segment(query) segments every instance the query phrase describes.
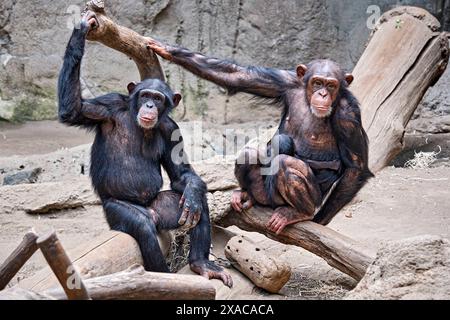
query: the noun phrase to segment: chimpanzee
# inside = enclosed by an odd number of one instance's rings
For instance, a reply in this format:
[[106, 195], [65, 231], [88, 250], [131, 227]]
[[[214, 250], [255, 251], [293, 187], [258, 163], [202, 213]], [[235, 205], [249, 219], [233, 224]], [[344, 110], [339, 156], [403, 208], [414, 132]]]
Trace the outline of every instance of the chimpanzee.
[[[269, 230], [278, 234], [287, 226], [302, 221], [311, 220], [324, 225], [328, 224], [341, 208], [352, 200], [368, 179], [373, 175], [368, 168], [368, 141], [366, 133], [362, 127], [359, 104], [348, 88], [353, 79], [352, 74], [345, 74], [335, 62], [328, 60], [316, 60], [306, 65], [301, 64], [293, 71], [256, 67], [243, 67], [231, 62], [208, 57], [185, 49], [164, 44], [151, 38], [147, 46], [162, 57], [179, 65], [202, 78], [206, 79], [228, 89], [229, 93], [244, 92], [281, 104], [283, 108], [281, 122], [277, 133], [269, 143], [266, 150], [245, 149], [236, 161], [235, 173], [242, 190], [234, 192], [231, 202], [234, 209], [239, 212], [256, 204], [274, 207], [275, 211], [267, 226]], [[261, 160], [261, 156], [271, 156], [270, 167], [277, 171], [267, 175], [261, 173], [267, 165]]]
[[[86, 36], [90, 30], [98, 25], [95, 14], [88, 11], [83, 18], [79, 29], [75, 29], [68, 44], [58, 82], [59, 112], [60, 121], [69, 125], [82, 127], [95, 130], [95, 140], [92, 147], [90, 173], [93, 185], [102, 202], [107, 221], [112, 229], [130, 234], [138, 241], [141, 250], [146, 271], [169, 272], [157, 239], [158, 230], [174, 229], [181, 226], [190, 230], [191, 249], [189, 255], [190, 266], [193, 271], [205, 277], [221, 279], [227, 286], [232, 286], [232, 278], [220, 267], [208, 260], [211, 241], [209, 213], [206, 197], [206, 185], [186, 162], [185, 154], [180, 146], [183, 140], [173, 141], [171, 135], [179, 129], [177, 125], [169, 116], [170, 111], [178, 105], [182, 95], [173, 92], [165, 82], [155, 79], [147, 79], [139, 83], [129, 83], [128, 88], [129, 95], [112, 93], [93, 99], [82, 99], [80, 91], [80, 66], [84, 51]], [[160, 192], [162, 185], [161, 164], [171, 179], [171, 191]]]

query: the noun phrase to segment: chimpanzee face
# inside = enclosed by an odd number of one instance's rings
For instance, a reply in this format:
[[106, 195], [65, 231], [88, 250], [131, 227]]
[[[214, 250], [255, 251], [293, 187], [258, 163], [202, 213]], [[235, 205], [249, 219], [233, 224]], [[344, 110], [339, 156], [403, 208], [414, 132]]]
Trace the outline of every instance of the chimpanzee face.
[[161, 115], [165, 106], [165, 98], [164, 94], [156, 90], [150, 89], [144, 89], [139, 92], [138, 102], [139, 110], [137, 116], [137, 121], [138, 125], [145, 129], [151, 129], [155, 127], [158, 122], [158, 117], [160, 113]]
[[165, 83], [159, 80], [153, 79], [148, 79], [138, 84], [134, 83], [129, 83], [128, 88], [130, 95], [134, 97], [134, 114], [136, 117], [137, 124], [144, 129], [153, 129], [157, 126], [161, 118], [167, 115], [170, 110], [178, 105], [181, 99], [181, 95], [177, 93], [173, 93]]
[[324, 118], [328, 117], [332, 114], [335, 103], [334, 102], [338, 99], [339, 93], [342, 87], [350, 84], [353, 80], [353, 76], [350, 74], [344, 74], [338, 65], [332, 61], [328, 60], [317, 60], [319, 61], [314, 61], [307, 66], [303, 65], [299, 65], [297, 68], [297, 75], [304, 81], [305, 87], [305, 95], [311, 111], [313, 115], [319, 118]]
[[316, 117], [323, 118], [327, 117], [331, 115], [332, 111], [333, 104], [337, 97], [339, 90], [340, 84], [338, 79], [331, 77], [326, 77], [318, 75], [313, 75], [308, 82], [306, 91], [307, 93], [307, 98], [310, 103], [310, 107], [311, 111]]

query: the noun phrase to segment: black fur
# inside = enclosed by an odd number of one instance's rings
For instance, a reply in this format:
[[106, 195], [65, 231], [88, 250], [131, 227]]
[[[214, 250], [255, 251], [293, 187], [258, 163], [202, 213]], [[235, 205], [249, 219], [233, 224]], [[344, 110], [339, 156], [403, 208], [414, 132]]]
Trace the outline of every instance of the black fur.
[[[84, 53], [85, 39], [89, 28], [84, 21], [79, 29], [75, 29], [68, 44], [58, 82], [59, 118], [65, 124], [95, 130], [96, 134], [91, 153], [91, 168], [90, 173], [93, 186], [102, 201], [107, 221], [112, 229], [128, 233], [137, 240], [142, 252], [146, 270], [165, 272], [169, 271], [157, 241], [157, 229], [176, 228], [182, 211], [178, 206], [181, 195], [185, 196], [185, 206], [189, 205], [191, 212], [201, 212], [200, 222], [191, 232], [191, 250], [189, 258], [191, 263], [207, 263], [210, 246], [210, 225], [208, 207], [206, 200], [206, 185], [198, 176], [186, 161], [184, 152], [181, 146], [182, 138], [178, 141], [170, 140], [174, 131], [179, 129], [176, 123], [168, 116], [174, 105], [173, 100], [174, 94], [167, 84], [157, 79], [146, 79], [137, 85], [130, 96], [114, 93], [93, 99], [85, 99], [81, 98], [80, 77], [80, 65]], [[165, 104], [159, 114], [157, 126], [151, 129], [142, 129], [136, 119], [140, 106], [138, 93], [143, 89], [154, 89], [165, 95]], [[162, 185], [161, 165], [166, 171], [171, 181], [172, 194], [160, 193]], [[174, 150], [179, 151], [180, 156], [185, 160], [181, 163], [174, 161], [171, 155]], [[148, 207], [155, 208], [158, 217], [152, 217]]]

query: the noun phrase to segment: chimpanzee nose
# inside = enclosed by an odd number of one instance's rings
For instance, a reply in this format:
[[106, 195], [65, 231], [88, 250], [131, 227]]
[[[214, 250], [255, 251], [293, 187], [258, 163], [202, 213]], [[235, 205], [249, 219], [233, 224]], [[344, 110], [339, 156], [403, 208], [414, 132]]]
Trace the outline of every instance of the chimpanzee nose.
[[325, 91], [326, 92], [323, 91], [318, 93], [321, 94], [319, 95], [323, 97], [323, 98], [327, 97], [328, 93]]
[[152, 104], [147, 103], [146, 106], [146, 107], [150, 109], [154, 107], [154, 105]]

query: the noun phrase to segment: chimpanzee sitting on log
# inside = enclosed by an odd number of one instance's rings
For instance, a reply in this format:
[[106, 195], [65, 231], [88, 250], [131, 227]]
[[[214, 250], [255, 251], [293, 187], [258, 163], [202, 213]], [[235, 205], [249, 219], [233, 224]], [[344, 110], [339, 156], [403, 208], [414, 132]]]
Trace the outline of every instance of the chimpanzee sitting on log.
[[[328, 224], [341, 208], [351, 201], [372, 174], [368, 168], [368, 141], [366, 133], [362, 127], [359, 104], [348, 88], [353, 79], [352, 74], [345, 74], [337, 64], [329, 60], [316, 60], [307, 65], [300, 65], [293, 71], [256, 67], [243, 67], [234, 63], [213, 58], [181, 48], [173, 47], [150, 38], [149, 47], [162, 57], [180, 65], [198, 76], [228, 89], [229, 93], [244, 92], [281, 103], [283, 107], [283, 113], [277, 134], [269, 144], [267, 150], [258, 150], [247, 148], [238, 158], [235, 169], [235, 173], [242, 190], [234, 193], [232, 199], [232, 205], [237, 212], [256, 204], [274, 207], [275, 212], [267, 226], [269, 230], [278, 234], [287, 226], [301, 221], [312, 220], [321, 224]], [[269, 165], [264, 165], [261, 155], [268, 156], [271, 161]], [[325, 197], [334, 184], [336, 187], [324, 204]]]
[[[227, 286], [232, 286], [232, 278], [220, 267], [208, 260], [211, 241], [209, 213], [206, 197], [206, 186], [187, 162], [182, 147], [182, 137], [177, 141], [172, 141], [172, 134], [179, 129], [177, 125], [169, 116], [169, 112], [178, 105], [182, 95], [173, 92], [165, 82], [155, 79], [147, 79], [137, 84], [131, 82], [128, 86], [129, 95], [113, 93], [93, 99], [82, 99], [80, 89], [80, 66], [84, 51], [86, 36], [91, 29], [97, 26], [98, 22], [93, 12], [87, 12], [83, 18], [79, 29], [75, 28], [68, 44], [58, 82], [59, 114], [60, 121], [67, 124], [95, 130], [96, 134], [92, 148], [90, 173], [94, 187], [102, 201], [107, 221], [112, 229], [130, 234], [138, 241], [141, 250], [146, 271], [169, 272], [157, 240], [157, 231], [181, 227], [191, 229], [190, 236], [191, 249], [189, 255], [190, 266], [193, 271], [205, 277], [221, 279]], [[171, 191], [159, 192], [162, 186], [161, 165], [166, 169], [171, 181]]]

